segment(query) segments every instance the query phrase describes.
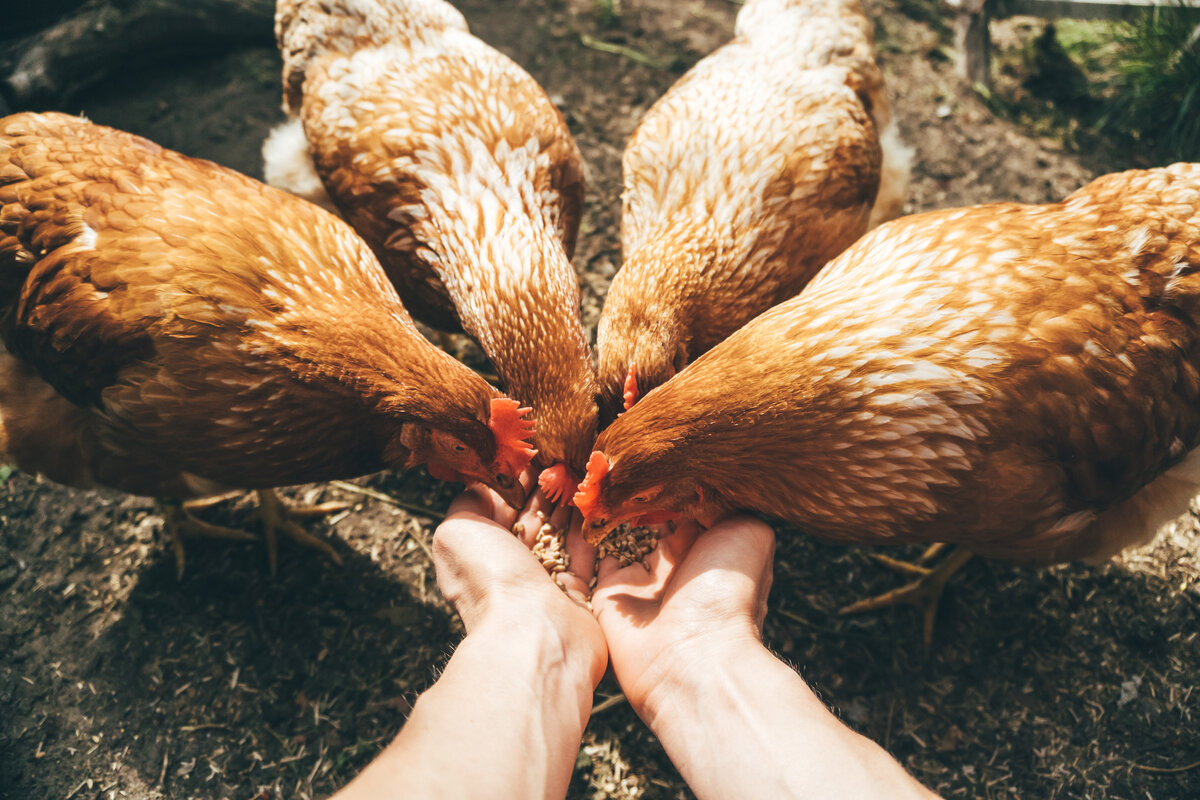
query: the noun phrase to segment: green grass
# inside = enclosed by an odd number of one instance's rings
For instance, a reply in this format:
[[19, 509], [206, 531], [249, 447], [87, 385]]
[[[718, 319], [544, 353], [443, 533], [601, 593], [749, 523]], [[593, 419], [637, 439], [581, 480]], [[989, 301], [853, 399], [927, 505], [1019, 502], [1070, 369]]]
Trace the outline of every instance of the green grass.
[[[1074, 149], [1092, 148], [1100, 139], [1117, 148], [1137, 153], [1146, 163], [1165, 163], [1176, 160], [1200, 160], [1200, 26], [1200, 18], [1165, 8], [1148, 11], [1130, 22], [1055, 20], [1057, 46], [1070, 62], [1047, 54], [1044, 42], [1036, 43], [1044, 23], [1034, 23], [1022, 47], [995, 54], [1002, 78], [994, 93], [983, 98], [992, 109]], [[1077, 87], [1077, 92], [1065, 91], [1063, 87]]]
[[612, 27], [618, 24], [620, 21], [622, 13], [621, 0], [593, 0], [593, 14], [598, 26], [602, 27]]
[[1200, 20], [1195, 15], [1187, 16], [1174, 9], [1165, 8], [1148, 12], [1135, 22], [1119, 27], [1116, 33], [1118, 49], [1110, 82], [1103, 92], [1104, 106], [1096, 125], [1109, 134], [1126, 135], [1168, 159], [1200, 161]]

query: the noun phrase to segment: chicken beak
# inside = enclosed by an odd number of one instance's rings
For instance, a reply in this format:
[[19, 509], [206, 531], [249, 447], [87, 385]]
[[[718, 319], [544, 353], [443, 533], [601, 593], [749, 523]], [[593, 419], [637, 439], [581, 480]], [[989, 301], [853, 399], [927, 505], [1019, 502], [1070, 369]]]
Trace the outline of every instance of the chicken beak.
[[490, 487], [511, 507], [519, 510], [525, 507], [528, 496], [528, 491], [520, 481], [505, 473], [495, 474]]
[[585, 519], [584, 528], [585, 537], [590, 544], [594, 545], [598, 544], [606, 538], [621, 524], [621, 520], [614, 520], [605, 518]]

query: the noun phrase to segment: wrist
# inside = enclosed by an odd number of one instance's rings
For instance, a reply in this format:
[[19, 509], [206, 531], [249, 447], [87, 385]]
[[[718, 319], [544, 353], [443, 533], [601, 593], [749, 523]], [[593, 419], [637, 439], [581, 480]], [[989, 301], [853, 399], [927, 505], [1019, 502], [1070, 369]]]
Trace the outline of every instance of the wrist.
[[588, 616], [585, 625], [547, 613], [544, 609], [532, 609], [524, 612], [500, 611], [489, 613], [470, 630], [460, 647], [476, 648], [499, 654], [499, 658], [512, 663], [507, 667], [520, 675], [528, 675], [544, 686], [552, 683], [585, 698], [589, 709], [593, 692], [603, 674], [607, 661], [607, 652], [602, 635]]
[[734, 674], [746, 660], [764, 656], [774, 661], [753, 629], [712, 632], [679, 640], [664, 648], [633, 685], [623, 687], [631, 706], [648, 724], [665, 713], [669, 716], [676, 705], [690, 706], [706, 689], [706, 685], [724, 675]]
[[678, 663], [664, 682], [650, 690], [638, 711], [698, 798], [817, 797], [932, 797], [897, 762], [877, 745], [841, 724], [792, 668], [775, 658], [758, 640], [729, 640], [711, 650], [695, 652], [684, 671]]

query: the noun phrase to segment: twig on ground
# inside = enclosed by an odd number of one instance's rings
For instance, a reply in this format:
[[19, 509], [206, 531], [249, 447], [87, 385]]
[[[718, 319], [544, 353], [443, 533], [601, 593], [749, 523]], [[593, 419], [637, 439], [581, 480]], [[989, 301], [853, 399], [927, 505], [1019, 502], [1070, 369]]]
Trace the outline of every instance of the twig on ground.
[[593, 716], [617, 705], [623, 702], [628, 702], [626, 697], [622, 692], [608, 697], [593, 707], [592, 712]]
[[72, 790], [65, 796], [64, 800], [70, 800], [84, 788], [84, 786], [93, 783], [92, 779], [89, 778], [82, 781]]
[[165, 777], [168, 769], [169, 761], [169, 757], [170, 737], [168, 736], [164, 745], [163, 758], [158, 780], [156, 785], [160, 788], [165, 788]]
[[1190, 764], [1178, 767], [1156, 767], [1138, 764], [1133, 764], [1132, 768], [1148, 772], [1161, 773], [1178, 773], [1188, 771], [1200, 766], [1200, 759]]
[[178, 730], [185, 732], [192, 732], [211, 729], [218, 729], [231, 730], [232, 726], [221, 723], [201, 723], [194, 725], [189, 725], [181, 726]]
[[410, 503], [381, 492], [340, 480], [329, 481], [329, 485], [342, 490], [358, 494], [393, 505], [416, 514], [429, 517], [440, 522], [444, 517], [444, 513], [415, 503]]
[[605, 53], [623, 56], [633, 61], [655, 69], [664, 70], [670, 68], [670, 62], [662, 59], [656, 58], [631, 47], [601, 40], [586, 34], [580, 34], [580, 41], [585, 47]]

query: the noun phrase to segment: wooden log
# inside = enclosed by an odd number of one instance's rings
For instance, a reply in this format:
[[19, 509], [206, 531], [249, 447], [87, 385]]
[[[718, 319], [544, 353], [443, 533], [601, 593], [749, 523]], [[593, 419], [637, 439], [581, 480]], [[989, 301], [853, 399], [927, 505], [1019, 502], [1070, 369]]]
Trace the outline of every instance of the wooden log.
[[54, 25], [38, 33], [4, 46], [0, 53], [0, 94], [14, 109], [51, 107], [62, 104], [78, 91], [134, 61], [144, 62], [252, 42], [268, 44], [273, 41], [274, 0], [92, 0]]

